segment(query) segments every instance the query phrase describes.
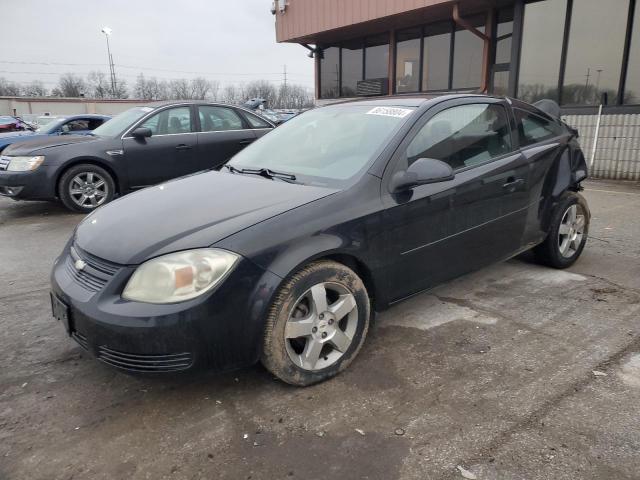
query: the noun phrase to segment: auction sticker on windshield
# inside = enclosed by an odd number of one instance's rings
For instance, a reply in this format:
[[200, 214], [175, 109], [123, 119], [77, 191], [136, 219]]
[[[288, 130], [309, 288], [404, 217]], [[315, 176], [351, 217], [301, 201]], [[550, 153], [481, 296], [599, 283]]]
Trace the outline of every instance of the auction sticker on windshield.
[[411, 109], [407, 109], [395, 107], [376, 107], [367, 112], [367, 114], [372, 115], [378, 115], [395, 117], [399, 118], [403, 118], [411, 113], [412, 111]]

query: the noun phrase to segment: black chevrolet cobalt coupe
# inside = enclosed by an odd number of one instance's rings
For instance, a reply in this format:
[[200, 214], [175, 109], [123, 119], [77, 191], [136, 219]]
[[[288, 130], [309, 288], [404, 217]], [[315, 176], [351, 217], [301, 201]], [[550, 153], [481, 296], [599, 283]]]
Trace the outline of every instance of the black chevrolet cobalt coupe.
[[364, 342], [373, 312], [458, 276], [533, 248], [538, 260], [557, 269], [570, 266], [580, 255], [586, 242], [590, 216], [586, 202], [578, 192], [587, 175], [584, 157], [576, 141], [576, 132], [545, 111], [515, 100], [475, 95], [452, 95], [436, 97], [401, 97], [343, 103], [310, 110], [279, 127], [233, 157], [222, 171], [201, 173], [142, 190], [96, 210], [81, 223], [56, 262], [52, 274], [52, 312], [81, 346], [105, 363], [129, 372], [172, 372], [206, 366], [220, 371], [260, 362], [281, 380], [296, 385], [309, 385], [334, 376], [353, 361]]

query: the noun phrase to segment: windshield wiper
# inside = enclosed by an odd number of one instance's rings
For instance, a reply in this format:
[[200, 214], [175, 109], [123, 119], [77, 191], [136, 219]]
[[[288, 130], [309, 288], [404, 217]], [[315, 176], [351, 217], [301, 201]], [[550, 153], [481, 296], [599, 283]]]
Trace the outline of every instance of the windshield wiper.
[[282, 172], [275, 171], [267, 168], [254, 169], [246, 168], [238, 168], [228, 164], [223, 165], [232, 173], [248, 174], [259, 175], [271, 179], [275, 178], [292, 181], [296, 181], [296, 176], [293, 174]]

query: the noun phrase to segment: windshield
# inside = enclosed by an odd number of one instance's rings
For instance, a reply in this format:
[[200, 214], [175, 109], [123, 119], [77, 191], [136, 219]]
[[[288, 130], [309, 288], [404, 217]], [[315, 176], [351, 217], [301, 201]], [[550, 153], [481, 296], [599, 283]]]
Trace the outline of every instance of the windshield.
[[318, 108], [297, 116], [277, 128], [234, 156], [229, 164], [237, 168], [267, 169], [294, 174], [303, 183], [338, 186], [346, 185], [351, 178], [371, 163], [390, 138], [406, 120], [414, 108], [376, 107], [369, 105], [347, 104]]
[[92, 134], [100, 136], [114, 137], [122, 133], [134, 123], [145, 115], [154, 110], [152, 107], [135, 107], [121, 113], [104, 123], [93, 131]]

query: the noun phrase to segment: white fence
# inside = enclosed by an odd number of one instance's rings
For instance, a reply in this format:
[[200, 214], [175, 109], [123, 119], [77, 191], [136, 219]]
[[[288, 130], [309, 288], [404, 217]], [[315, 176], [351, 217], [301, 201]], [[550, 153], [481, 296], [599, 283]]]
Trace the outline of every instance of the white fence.
[[[602, 114], [594, 160], [589, 172], [591, 177], [611, 179], [640, 180], [640, 114]], [[580, 134], [579, 140], [588, 163], [591, 161], [592, 151], [598, 115], [565, 115], [562, 120], [578, 130]]]

